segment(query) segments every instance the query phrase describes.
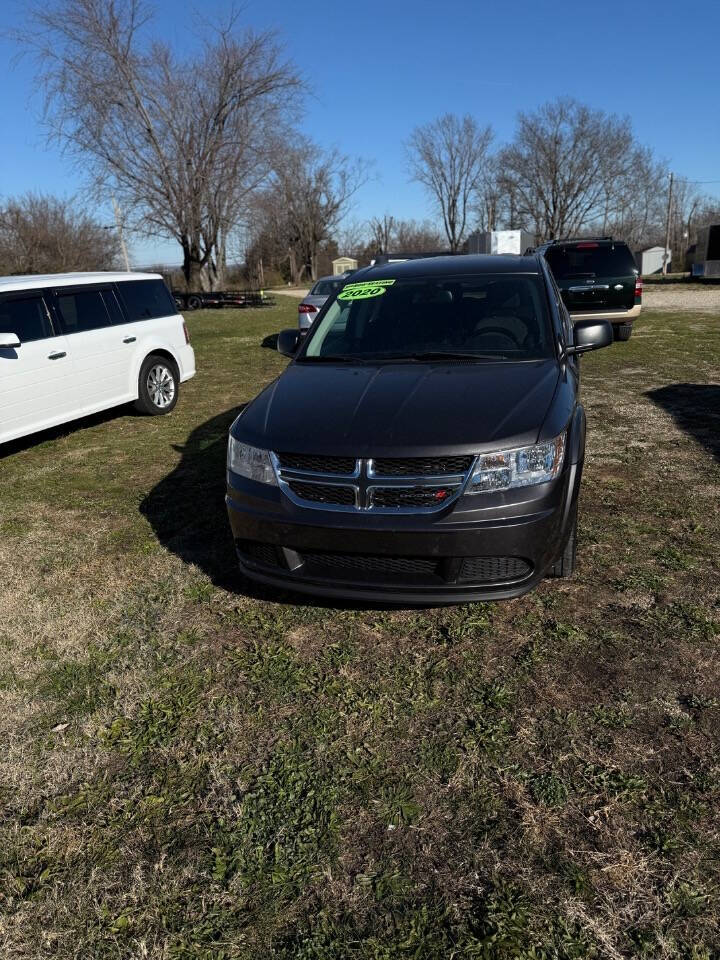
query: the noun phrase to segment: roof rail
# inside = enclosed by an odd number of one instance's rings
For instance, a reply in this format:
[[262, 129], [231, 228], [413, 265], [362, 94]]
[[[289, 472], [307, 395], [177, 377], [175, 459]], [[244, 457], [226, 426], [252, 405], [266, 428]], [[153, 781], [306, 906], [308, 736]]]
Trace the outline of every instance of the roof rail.
[[607, 236], [576, 237], [555, 238], [546, 242], [550, 244], [555, 244], [572, 242], [574, 243], [594, 241], [613, 241], [614, 237], [605, 235]]

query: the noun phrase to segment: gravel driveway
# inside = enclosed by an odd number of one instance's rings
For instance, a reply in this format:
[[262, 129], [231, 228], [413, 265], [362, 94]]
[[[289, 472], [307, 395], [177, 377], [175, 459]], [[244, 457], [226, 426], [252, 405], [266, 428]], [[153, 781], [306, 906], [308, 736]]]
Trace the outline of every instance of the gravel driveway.
[[667, 286], [645, 285], [643, 292], [643, 307], [650, 310], [669, 311], [720, 312], [720, 285], [713, 286], [672, 284]]

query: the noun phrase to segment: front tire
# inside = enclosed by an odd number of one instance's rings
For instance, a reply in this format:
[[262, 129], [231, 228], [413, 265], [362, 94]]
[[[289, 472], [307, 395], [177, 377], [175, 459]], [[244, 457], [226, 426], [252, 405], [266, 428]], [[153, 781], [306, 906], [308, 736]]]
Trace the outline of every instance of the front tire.
[[144, 361], [140, 370], [138, 388], [138, 398], [135, 404], [136, 410], [147, 415], [164, 415], [170, 413], [176, 405], [179, 393], [179, 373], [177, 367], [173, 361], [164, 356], [158, 355], [149, 355]]
[[194, 310], [202, 308], [202, 302], [200, 298], [196, 295], [192, 295], [187, 298], [187, 310]]
[[628, 341], [631, 337], [633, 328], [631, 324], [622, 324], [613, 326], [614, 338], [617, 341]]
[[576, 563], [577, 539], [577, 503], [573, 508], [572, 518], [569, 533], [561, 555], [557, 559], [548, 572], [547, 576], [553, 578], [570, 578], [574, 574]]

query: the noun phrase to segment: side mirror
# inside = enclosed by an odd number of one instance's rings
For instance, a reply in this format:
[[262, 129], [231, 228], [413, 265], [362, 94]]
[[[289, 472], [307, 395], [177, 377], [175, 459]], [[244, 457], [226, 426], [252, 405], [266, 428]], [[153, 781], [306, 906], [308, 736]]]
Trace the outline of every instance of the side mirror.
[[573, 325], [574, 344], [566, 348], [566, 354], [570, 355], [579, 354], [611, 345], [613, 341], [613, 332], [611, 323], [606, 320], [595, 320], [590, 318], [579, 320]]
[[13, 349], [21, 346], [21, 342], [17, 335], [13, 332], [0, 332], [0, 349]]
[[277, 342], [277, 348], [278, 352], [287, 357], [293, 357], [296, 352], [300, 342], [300, 334], [298, 330], [294, 329], [282, 330], [278, 335]]

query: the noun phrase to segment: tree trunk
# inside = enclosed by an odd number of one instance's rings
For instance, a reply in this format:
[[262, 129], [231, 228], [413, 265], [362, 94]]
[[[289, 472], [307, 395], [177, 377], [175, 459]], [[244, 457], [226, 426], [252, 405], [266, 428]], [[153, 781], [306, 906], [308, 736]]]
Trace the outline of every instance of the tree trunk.
[[200, 252], [199, 245], [188, 240], [184, 240], [182, 244], [183, 250], [183, 273], [188, 291], [204, 290], [206, 286], [206, 282], [203, 258]]

